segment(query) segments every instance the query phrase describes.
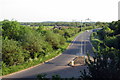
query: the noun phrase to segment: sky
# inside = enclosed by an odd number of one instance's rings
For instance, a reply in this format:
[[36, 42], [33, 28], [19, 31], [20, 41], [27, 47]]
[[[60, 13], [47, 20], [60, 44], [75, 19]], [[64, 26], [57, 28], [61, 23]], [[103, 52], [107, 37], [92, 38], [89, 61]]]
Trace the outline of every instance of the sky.
[[118, 19], [118, 3], [120, 0], [0, 0], [0, 21], [4, 20], [5, 19], [12, 20], [16, 20], [20, 22], [34, 22], [51, 21], [82, 21], [80, 20], [85, 21], [85, 19], [90, 18], [92, 22], [93, 21], [97, 21], [106, 22], [117, 21]]

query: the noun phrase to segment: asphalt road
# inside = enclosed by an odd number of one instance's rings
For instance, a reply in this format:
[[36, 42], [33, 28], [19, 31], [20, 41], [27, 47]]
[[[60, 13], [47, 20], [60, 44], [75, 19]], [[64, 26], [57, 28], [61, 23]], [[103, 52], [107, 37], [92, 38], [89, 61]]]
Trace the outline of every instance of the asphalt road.
[[[72, 41], [70, 46], [69, 46], [67, 50], [66, 50], [58, 57], [52, 60], [41, 65], [28, 70], [22, 71], [22, 72], [11, 75], [4, 77], [5, 78], [35, 78], [38, 74], [45, 73], [47, 74], [47, 77], [51, 77], [53, 75], [57, 74], [61, 76], [63, 78], [70, 78], [72, 77], [79, 78], [80, 74], [80, 70], [86, 69], [86, 66], [80, 66], [72, 67], [67, 65], [72, 59], [79, 55], [83, 55], [87, 54], [84, 52], [88, 52], [91, 55], [93, 55], [92, 46], [90, 42], [90, 35], [92, 32], [92, 30], [91, 30], [88, 32], [86, 31], [77, 36], [74, 41]], [[82, 52], [81, 50], [82, 48]]]

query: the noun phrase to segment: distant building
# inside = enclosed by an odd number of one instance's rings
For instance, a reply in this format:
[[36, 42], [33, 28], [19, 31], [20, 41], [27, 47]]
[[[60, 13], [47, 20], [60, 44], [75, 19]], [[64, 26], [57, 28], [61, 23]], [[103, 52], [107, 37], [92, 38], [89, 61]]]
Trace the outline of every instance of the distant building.
[[52, 28], [55, 29], [62, 29], [62, 27], [56, 25]]

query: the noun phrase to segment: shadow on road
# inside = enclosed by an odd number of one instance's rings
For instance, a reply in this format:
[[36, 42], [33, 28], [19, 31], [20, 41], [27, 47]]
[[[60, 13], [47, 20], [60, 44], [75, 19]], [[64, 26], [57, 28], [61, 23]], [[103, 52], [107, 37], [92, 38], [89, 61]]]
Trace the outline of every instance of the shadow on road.
[[[52, 78], [53, 75], [58, 75], [62, 78], [70, 78], [75, 77], [76, 78], [80, 78], [81, 73], [79, 72], [82, 71], [85, 69], [87, 69], [87, 66], [78, 66], [74, 67], [66, 66], [68, 67], [64, 66], [63, 67], [56, 70], [53, 70], [49, 72], [43, 73], [39, 72], [33, 75], [34, 74], [28, 75], [30, 76], [25, 76], [26, 80], [28, 78], [36, 78], [38, 74], [46, 74], [47, 76], [45, 77], [50, 78]], [[24, 78], [24, 77], [23, 76], [23, 78]], [[26, 77], [27, 77], [27, 78], [26, 79]], [[16, 78], [16, 80], [17, 80], [17, 79]]]

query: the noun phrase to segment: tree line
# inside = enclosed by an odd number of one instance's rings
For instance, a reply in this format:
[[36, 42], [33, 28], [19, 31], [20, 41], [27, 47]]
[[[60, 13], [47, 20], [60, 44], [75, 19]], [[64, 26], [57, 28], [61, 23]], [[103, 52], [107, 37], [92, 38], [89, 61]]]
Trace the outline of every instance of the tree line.
[[34, 26], [56, 26], [54, 25], [60, 26], [64, 26], [75, 27], [79, 27], [84, 26], [82, 27], [89, 26], [102, 26], [107, 23], [103, 22], [20, 22], [21, 25], [25, 25]]

